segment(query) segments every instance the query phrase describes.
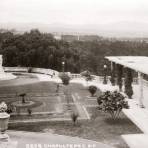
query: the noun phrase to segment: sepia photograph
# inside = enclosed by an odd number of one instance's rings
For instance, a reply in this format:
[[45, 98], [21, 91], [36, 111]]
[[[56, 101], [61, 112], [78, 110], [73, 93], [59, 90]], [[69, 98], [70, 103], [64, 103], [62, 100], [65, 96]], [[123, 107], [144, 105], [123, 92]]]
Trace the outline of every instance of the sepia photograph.
[[148, 148], [148, 0], [0, 0], [0, 148]]

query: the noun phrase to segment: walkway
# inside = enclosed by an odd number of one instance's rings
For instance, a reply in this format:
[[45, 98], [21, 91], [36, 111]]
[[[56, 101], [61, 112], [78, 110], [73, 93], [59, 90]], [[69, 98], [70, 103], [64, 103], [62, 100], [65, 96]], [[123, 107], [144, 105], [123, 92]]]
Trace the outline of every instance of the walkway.
[[126, 115], [127, 116], [143, 131], [143, 133], [148, 134], [148, 110], [145, 108], [140, 108], [137, 103], [133, 100], [131, 99], [132, 100], [128, 100], [130, 108], [131, 109], [123, 109], [123, 111]]
[[126, 142], [127, 144], [128, 142], [129, 147], [132, 148], [148, 148], [148, 135], [146, 134], [133, 134], [129, 135], [124, 135], [122, 136], [123, 138]]
[[14, 131], [8, 131], [8, 133], [10, 136], [11, 140], [19, 142], [18, 143], [17, 148], [61, 148], [61, 146], [63, 146], [62, 148], [66, 147], [64, 148], [114, 148], [112, 147], [102, 143], [90, 140], [80, 138], [76, 137], [65, 136], [63, 135], [59, 135], [48, 133], [36, 133], [32, 132]]
[[139, 91], [139, 87], [137, 86], [133, 86], [134, 90], [134, 92], [133, 99], [129, 100], [128, 98], [128, 104], [129, 102], [130, 109], [124, 109], [123, 111], [126, 115], [128, 117], [134, 122], [137, 126], [144, 134], [134, 134], [126, 135], [122, 135], [123, 138], [129, 146], [131, 148], [148, 148], [148, 110], [147, 105], [148, 101], [146, 97], [147, 95], [148, 97], [147, 89], [148, 88], [144, 87], [144, 102], [146, 106], [146, 108], [140, 108], [140, 106], [138, 104]]

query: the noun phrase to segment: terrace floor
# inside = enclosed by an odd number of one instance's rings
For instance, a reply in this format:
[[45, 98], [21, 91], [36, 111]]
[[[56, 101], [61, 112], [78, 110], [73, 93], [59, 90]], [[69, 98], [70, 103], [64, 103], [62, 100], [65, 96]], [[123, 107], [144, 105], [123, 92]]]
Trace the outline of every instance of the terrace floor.
[[[10, 131], [8, 132], [12, 141], [17, 141], [17, 148], [55, 148], [55, 147], [59, 148], [63, 146], [63, 147], [65, 146], [67, 148], [72, 148], [76, 147], [83, 148], [83, 147], [88, 148], [114, 148], [112, 147], [107, 145], [100, 142], [98, 142], [90, 140], [80, 138], [76, 137], [65, 136], [63, 135], [59, 135], [48, 133], [40, 133], [28, 132]], [[57, 140], [58, 138], [58, 142]], [[13, 148], [12, 146], [11, 148]]]
[[[21, 81], [17, 80], [17, 85], [14, 81], [11, 81], [11, 86], [4, 84], [0, 88], [0, 96], [1, 100], [8, 101], [8, 102], [16, 99], [16, 92], [18, 93], [23, 92], [27, 93], [30, 98], [31, 99], [39, 101], [44, 102], [44, 104], [33, 109], [33, 115], [29, 116], [12, 116], [9, 126], [9, 130], [13, 130], [33, 132], [40, 132], [50, 134], [50, 133], [71, 136], [75, 137], [77, 136], [82, 138], [104, 143], [112, 146], [118, 148], [128, 148], [128, 147], [121, 137], [122, 134], [132, 134], [141, 133], [141, 131], [122, 113], [119, 120], [115, 122], [112, 121], [107, 114], [97, 110], [97, 104], [96, 97], [90, 97], [90, 93], [88, 92], [87, 87], [77, 83], [72, 82], [68, 87], [70, 96], [68, 100], [70, 106], [75, 108], [79, 113], [78, 122], [76, 126], [73, 126], [70, 116], [67, 113], [67, 98], [63, 94], [63, 87], [60, 87], [59, 94], [56, 94], [56, 82], [60, 82], [59, 79], [54, 78], [53, 82], [49, 77], [45, 75], [40, 77], [36, 75], [38, 77], [32, 77], [34, 83], [30, 83], [29, 78], [26, 80], [25, 84], [20, 85]], [[98, 95], [101, 93], [98, 89]], [[48, 114], [49, 112], [54, 114]], [[48, 77], [50, 79], [45, 79]], [[23, 77], [22, 82], [24, 82]], [[56, 118], [56, 120], [51, 120]], [[27, 81], [29, 82], [27, 85]]]

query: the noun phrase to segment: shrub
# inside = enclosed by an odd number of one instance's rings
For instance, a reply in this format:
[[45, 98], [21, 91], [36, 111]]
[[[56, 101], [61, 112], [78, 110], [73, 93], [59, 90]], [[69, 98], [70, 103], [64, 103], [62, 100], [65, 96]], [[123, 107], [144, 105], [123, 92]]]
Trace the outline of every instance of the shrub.
[[82, 76], [87, 77], [91, 75], [89, 71], [84, 71], [79, 74]]
[[115, 118], [119, 117], [119, 115], [123, 108], [124, 108], [128, 109], [129, 107], [128, 103], [129, 102], [125, 101], [125, 96], [124, 96], [120, 93], [116, 91], [113, 92], [107, 91], [105, 92], [97, 98], [97, 101], [99, 105], [99, 109], [110, 114], [113, 119], [117, 119]]
[[76, 112], [72, 112], [71, 114], [71, 118], [73, 122], [74, 125], [76, 125], [77, 120], [79, 116], [80, 115]]
[[97, 90], [97, 87], [92, 85], [88, 87], [90, 88], [88, 89], [92, 96], [93, 97]]
[[5, 102], [1, 102], [0, 105], [0, 113], [5, 112], [6, 112], [8, 108], [6, 103]]
[[88, 81], [92, 81], [94, 78], [90, 73], [89, 71], [85, 71], [79, 74], [84, 77], [85, 77], [85, 80]]
[[32, 67], [28, 67], [28, 73], [31, 73], [33, 68]]
[[86, 77], [85, 76], [86, 81], [91, 81], [95, 78], [91, 75], [90, 75]]
[[9, 114], [11, 114], [13, 111], [13, 106], [10, 104], [8, 104], [7, 109], [6, 113], [7, 112]]
[[61, 79], [64, 85], [68, 85], [70, 80], [70, 79], [69, 75], [65, 73], [61, 73], [59, 76]]
[[27, 109], [28, 115], [30, 115], [31, 117], [32, 112], [33, 111], [29, 108]]

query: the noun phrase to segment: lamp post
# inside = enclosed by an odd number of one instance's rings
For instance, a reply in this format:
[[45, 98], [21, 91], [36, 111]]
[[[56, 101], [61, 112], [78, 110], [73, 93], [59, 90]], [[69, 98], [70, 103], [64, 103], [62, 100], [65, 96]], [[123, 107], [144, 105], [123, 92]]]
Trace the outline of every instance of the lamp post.
[[65, 70], [65, 54], [62, 58], [62, 71], [64, 74]]
[[107, 84], [107, 65], [105, 65], [103, 66], [104, 70], [104, 75], [103, 84]]
[[63, 60], [62, 65], [62, 70], [64, 74], [65, 71], [65, 62]]

